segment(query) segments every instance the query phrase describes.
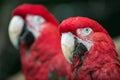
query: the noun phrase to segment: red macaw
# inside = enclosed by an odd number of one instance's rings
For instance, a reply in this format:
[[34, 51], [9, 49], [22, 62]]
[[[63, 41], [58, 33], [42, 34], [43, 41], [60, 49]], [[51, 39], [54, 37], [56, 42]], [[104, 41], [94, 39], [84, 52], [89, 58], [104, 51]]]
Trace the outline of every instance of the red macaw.
[[68, 79], [68, 77], [70, 74], [71, 69], [71, 65], [67, 62], [64, 56], [63, 56], [60, 44], [60, 35], [58, 27], [59, 24], [55, 17], [44, 7], [46, 6], [40, 5], [28, 4], [24, 4], [19, 6], [13, 10], [13, 17], [9, 25], [9, 36], [12, 43], [15, 47], [19, 48], [20, 52], [22, 68], [22, 71], [25, 76], [26, 80], [55, 80]]
[[75, 75], [71, 78], [73, 79], [78, 80], [120, 80], [120, 60], [118, 59], [118, 55], [116, 51], [116, 49], [111, 37], [109, 35], [107, 31], [97, 22], [96, 21], [86, 17], [82, 17], [78, 16], [79, 17], [71, 17], [67, 19], [62, 21], [63, 22], [59, 25], [61, 36], [61, 45], [63, 53], [65, 57], [71, 64], [73, 69], [73, 74]]

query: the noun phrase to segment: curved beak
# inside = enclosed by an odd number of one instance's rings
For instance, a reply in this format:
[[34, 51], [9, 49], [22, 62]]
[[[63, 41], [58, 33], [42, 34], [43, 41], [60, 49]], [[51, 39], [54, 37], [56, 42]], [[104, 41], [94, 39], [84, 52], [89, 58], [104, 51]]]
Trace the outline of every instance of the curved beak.
[[85, 54], [85, 51], [86, 53], [89, 49], [88, 44], [89, 46], [88, 42], [84, 41], [80, 39], [76, 36], [69, 32], [67, 33], [62, 33], [61, 41], [61, 45], [63, 53], [65, 57], [69, 63], [74, 64], [76, 62], [75, 59], [79, 61], [80, 62], [81, 62]]
[[73, 63], [72, 59], [74, 47], [74, 35], [73, 37], [72, 33], [68, 32], [69, 33], [62, 33], [61, 41], [61, 45], [63, 53], [68, 62], [72, 64]]
[[23, 21], [22, 17], [18, 16], [13, 16], [13, 17], [10, 22], [9, 25], [8, 31], [10, 40], [15, 48], [18, 48], [19, 40], [18, 42], [19, 37], [22, 32], [24, 25], [24, 19]]

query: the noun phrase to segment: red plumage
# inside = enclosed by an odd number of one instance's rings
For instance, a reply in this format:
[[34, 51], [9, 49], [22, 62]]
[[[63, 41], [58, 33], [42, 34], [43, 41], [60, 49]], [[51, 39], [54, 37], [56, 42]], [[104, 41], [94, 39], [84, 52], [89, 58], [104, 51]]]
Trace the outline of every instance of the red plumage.
[[[71, 17], [71, 18], [61, 21], [63, 22], [59, 25], [63, 27], [60, 27], [60, 31], [65, 32], [71, 31], [72, 32], [75, 34], [77, 32], [75, 32], [77, 28], [80, 28], [91, 27], [94, 31], [107, 33], [107, 31], [105, 31], [103, 27], [98, 23], [94, 20], [92, 20], [86, 17], [75, 17], [77, 18]], [[97, 27], [96, 28], [96, 26], [97, 26]]]
[[17, 15], [21, 16], [26, 22], [26, 15], [30, 15], [28, 14], [42, 16], [46, 21], [42, 25], [45, 27], [40, 31], [40, 35], [38, 36], [28, 50], [28, 46], [25, 45], [27, 44], [21, 43], [20, 46], [20, 51], [22, 67], [23, 74], [25, 75], [26, 80], [50, 80], [50, 79], [52, 75], [52, 80], [58, 80], [62, 78], [63, 78], [67, 79], [70, 74], [71, 68], [70, 64], [68, 63], [62, 54], [61, 48], [60, 45], [60, 34], [58, 28], [58, 22], [51, 13], [48, 12], [46, 8], [42, 5], [35, 5], [29, 4], [25, 4], [17, 7], [13, 12], [13, 16]]
[[[117, 54], [115, 46], [111, 38], [106, 30], [97, 22], [96, 21], [89, 18], [83, 17], [72, 17], [63, 21], [60, 25], [60, 32], [63, 33], [70, 32], [74, 35], [78, 37], [78, 38], [82, 40], [82, 39], [76, 32], [77, 29], [82, 29], [88, 27], [92, 29], [93, 31], [92, 33], [87, 36], [84, 36], [86, 40], [91, 40], [93, 44], [90, 49], [85, 54], [84, 52], [84, 57], [81, 64], [77, 64], [77, 62], [72, 62], [75, 64], [71, 65], [74, 67], [73, 73], [75, 76], [73, 77], [77, 79], [75, 80], [120, 80], [120, 60], [118, 58], [118, 54]], [[89, 35], [89, 39], [88, 37]], [[79, 58], [78, 60], [80, 60]], [[84, 41], [84, 38], [83, 39]]]
[[37, 38], [33, 45], [32, 44], [31, 48], [28, 53], [28, 56], [26, 56], [26, 52], [25, 51], [26, 49], [24, 45], [21, 45], [20, 51], [21, 55], [23, 73], [25, 74], [26, 80], [49, 80], [49, 76], [53, 71], [53, 76], [54, 74], [57, 78], [58, 80], [61, 77], [66, 77], [67, 79], [69, 72], [70, 74], [70, 66], [68, 62], [67, 64], [67, 62], [62, 54], [60, 46], [60, 36], [58, 30], [59, 29], [55, 26], [51, 24], [46, 24], [46, 28], [43, 31], [41, 36]]
[[17, 7], [17, 8], [13, 10], [13, 16], [18, 15], [19, 15], [23, 18], [25, 19], [28, 14], [39, 15], [43, 17], [48, 21], [46, 22], [50, 22], [57, 26], [59, 25], [59, 24], [56, 18], [50, 13], [48, 11], [45, 7], [44, 5], [40, 5], [38, 4], [34, 5], [28, 4], [22, 4], [22, 7], [21, 5]]

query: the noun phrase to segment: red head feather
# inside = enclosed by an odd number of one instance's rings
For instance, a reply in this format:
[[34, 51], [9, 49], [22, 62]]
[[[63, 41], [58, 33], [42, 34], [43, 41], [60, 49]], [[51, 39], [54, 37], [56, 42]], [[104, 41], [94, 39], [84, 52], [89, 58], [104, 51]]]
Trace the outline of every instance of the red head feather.
[[63, 21], [60, 25], [60, 32], [71, 32], [75, 33], [78, 27], [79, 28], [90, 27], [91, 28], [95, 31], [93, 32], [100, 32], [107, 33], [107, 31], [97, 22], [96, 21], [86, 17], [72, 17], [70, 18], [69, 18]]
[[13, 10], [13, 15], [19, 15], [24, 18], [27, 16], [25, 15], [31, 14], [35, 15], [39, 15], [43, 17], [49, 22], [53, 23], [54, 25], [58, 26], [59, 22], [58, 24], [57, 18], [56, 20], [55, 17], [49, 12], [48, 11], [45, 7], [45, 6], [39, 4], [39, 5], [25, 4], [19, 6]]

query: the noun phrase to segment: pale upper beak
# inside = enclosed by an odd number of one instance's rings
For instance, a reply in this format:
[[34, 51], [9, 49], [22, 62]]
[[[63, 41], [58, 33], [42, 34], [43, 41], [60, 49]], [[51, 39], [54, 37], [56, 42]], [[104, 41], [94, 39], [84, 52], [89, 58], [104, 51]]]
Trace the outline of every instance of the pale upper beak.
[[72, 56], [73, 54], [72, 53], [74, 49], [74, 35], [73, 37], [72, 33], [68, 32], [69, 33], [62, 33], [61, 41], [61, 45], [63, 53], [68, 62], [72, 64]]
[[92, 43], [90, 40], [86, 41], [83, 40], [79, 38], [70, 32], [66, 32], [68, 33], [62, 33], [61, 41], [61, 45], [62, 51], [65, 57], [69, 63], [73, 64], [74, 63], [73, 60], [73, 56], [77, 56], [78, 58], [82, 58], [83, 57], [85, 52], [89, 51], [90, 47], [91, 49]]
[[23, 21], [22, 17], [18, 16], [13, 16], [13, 17], [10, 22], [9, 25], [8, 31], [10, 40], [16, 49], [17, 47], [18, 49], [18, 45], [19, 41], [18, 43], [19, 40], [18, 39], [21, 33], [24, 26], [24, 19]]

